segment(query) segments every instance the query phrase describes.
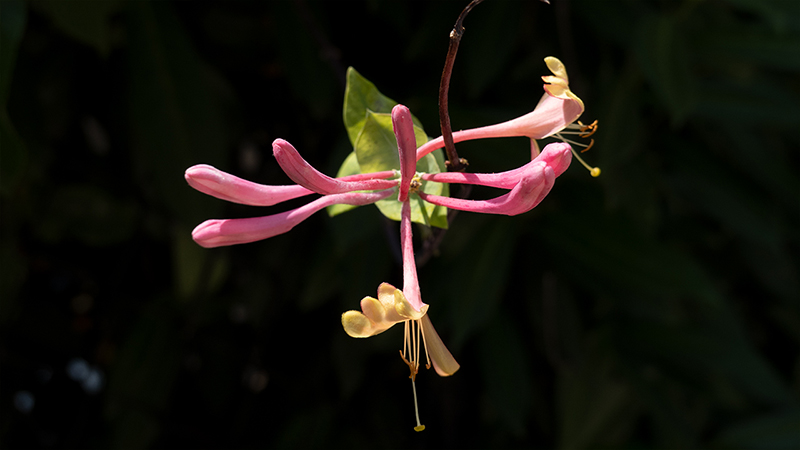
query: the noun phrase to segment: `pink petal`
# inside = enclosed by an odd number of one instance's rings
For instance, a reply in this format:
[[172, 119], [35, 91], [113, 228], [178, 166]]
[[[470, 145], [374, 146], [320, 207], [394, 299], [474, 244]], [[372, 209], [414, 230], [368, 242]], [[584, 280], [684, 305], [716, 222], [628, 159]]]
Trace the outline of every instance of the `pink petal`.
[[414, 133], [412, 118], [409, 109], [403, 105], [398, 104], [392, 110], [392, 123], [397, 142], [401, 169], [401, 177], [399, 187], [399, 192], [398, 201], [403, 202], [407, 201], [411, 181], [416, 172], [416, 139]]
[[241, 219], [223, 219], [207, 220], [196, 227], [192, 233], [193, 239], [200, 245], [207, 248], [247, 243], [265, 239], [287, 232], [314, 213], [328, 206], [335, 204], [363, 205], [370, 204], [388, 197], [392, 194], [394, 190], [384, 190], [384, 191], [364, 193], [347, 193], [324, 196], [303, 206], [290, 211], [262, 217]]
[[318, 193], [326, 195], [343, 193], [361, 190], [379, 190], [391, 188], [397, 185], [397, 180], [373, 179], [360, 179], [356, 181], [346, 181], [329, 177], [318, 171], [302, 158], [297, 150], [289, 143], [282, 139], [276, 139], [273, 143], [273, 153], [280, 166], [289, 177], [298, 184]]
[[313, 193], [313, 192], [301, 186], [296, 185], [284, 186], [272, 186], [259, 184], [242, 179], [205, 164], [191, 166], [185, 173], [185, 178], [189, 185], [199, 191], [223, 200], [254, 206], [271, 206], [281, 202]]

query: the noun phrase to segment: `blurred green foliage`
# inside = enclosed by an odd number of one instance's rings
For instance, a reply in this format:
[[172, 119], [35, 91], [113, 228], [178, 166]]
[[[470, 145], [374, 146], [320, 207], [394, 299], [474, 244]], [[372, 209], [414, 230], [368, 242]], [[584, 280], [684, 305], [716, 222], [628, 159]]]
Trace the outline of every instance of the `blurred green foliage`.
[[[359, 208], [332, 218], [320, 213], [282, 237], [242, 246], [205, 251], [191, 243], [190, 229], [206, 218], [249, 217], [283, 211], [228, 204], [191, 190], [181, 178], [186, 167], [203, 162], [257, 182], [289, 183], [269, 154], [272, 139], [291, 141], [309, 162], [332, 175], [353, 150], [341, 118], [347, 66], [355, 67], [387, 95], [408, 106], [431, 135], [436, 135], [438, 86], [450, 29], [467, 0], [440, 2], [369, 1], [187, 2], [1, 0], [0, 10], [0, 446], [7, 448], [343, 447], [712, 448], [792, 449], [800, 447], [800, 134], [800, 3], [793, 0], [619, 0], [485, 1], [468, 16], [449, 95], [454, 129], [497, 123], [531, 111], [542, 94], [543, 57], [558, 56], [569, 70], [571, 88], [588, 105], [583, 120], [601, 123], [594, 148], [584, 156], [604, 171], [596, 180], [575, 164], [536, 209], [517, 218], [459, 214], [420, 273], [421, 290], [439, 332], [463, 368], [449, 379], [425, 371], [416, 381], [425, 433], [414, 433], [411, 390], [399, 357], [400, 329], [362, 341], [344, 335], [338, 317], [383, 282], [401, 283], [397, 228], [374, 208]], [[521, 165], [530, 153], [524, 138], [458, 144], [472, 171], [502, 171]], [[69, 369], [78, 358], [91, 368], [94, 380]], [[490, 198], [494, 191], [474, 189], [473, 198]]]

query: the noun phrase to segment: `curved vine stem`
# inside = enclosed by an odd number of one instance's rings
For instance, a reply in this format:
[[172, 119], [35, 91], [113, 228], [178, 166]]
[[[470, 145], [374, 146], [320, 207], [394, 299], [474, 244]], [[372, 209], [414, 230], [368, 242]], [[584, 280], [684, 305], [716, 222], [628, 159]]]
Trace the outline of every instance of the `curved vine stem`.
[[467, 165], [467, 161], [459, 157], [455, 148], [448, 109], [448, 97], [450, 80], [457, 51], [464, 32], [463, 22], [467, 14], [477, 5], [484, 0], [472, 0], [464, 9], [458, 17], [453, 29], [450, 34], [450, 42], [440, 83], [439, 92], [439, 109], [440, 123], [447, 159], [448, 171], [463, 171]]

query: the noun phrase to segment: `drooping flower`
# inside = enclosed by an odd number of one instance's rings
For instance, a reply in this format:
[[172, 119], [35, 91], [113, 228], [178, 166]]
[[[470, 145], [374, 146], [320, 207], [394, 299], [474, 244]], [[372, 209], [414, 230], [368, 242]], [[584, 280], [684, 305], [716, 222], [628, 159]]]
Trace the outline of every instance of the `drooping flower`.
[[416, 161], [415, 155], [416, 145], [410, 111], [404, 105], [396, 105], [392, 111], [392, 122], [397, 141], [401, 172], [399, 191], [399, 199], [402, 203], [400, 232], [403, 266], [403, 291], [387, 283], [381, 284], [378, 289], [378, 299], [367, 297], [361, 300], [361, 311], [348, 311], [342, 314], [342, 324], [346, 333], [353, 337], [369, 337], [381, 333], [395, 324], [403, 321], [405, 328], [403, 349], [400, 355], [410, 369], [417, 425], [414, 430], [421, 431], [426, 427], [420, 423], [417, 402], [415, 379], [419, 369], [420, 359], [420, 345], [424, 348], [427, 361], [432, 363], [436, 372], [441, 376], [449, 376], [456, 372], [460, 367], [437, 334], [427, 314], [429, 306], [422, 302], [418, 280], [413, 246], [410, 201], [408, 197], [409, 192], [415, 191], [419, 183], [414, 184]]

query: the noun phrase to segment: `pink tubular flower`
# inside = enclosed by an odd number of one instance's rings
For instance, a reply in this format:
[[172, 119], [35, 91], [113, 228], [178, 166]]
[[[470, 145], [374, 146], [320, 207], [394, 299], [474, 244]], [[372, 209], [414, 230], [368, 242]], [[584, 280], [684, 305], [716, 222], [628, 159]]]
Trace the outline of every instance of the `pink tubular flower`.
[[221, 219], [207, 220], [196, 227], [192, 233], [193, 238], [199, 245], [208, 248], [254, 242], [285, 233], [317, 211], [334, 204], [365, 205], [374, 203], [390, 196], [394, 191], [390, 189], [382, 191], [363, 193], [354, 192], [324, 196], [301, 207], [285, 212], [263, 217], [240, 219]]
[[[396, 104], [391, 113], [392, 126], [397, 143], [400, 171], [391, 170], [333, 178], [323, 174], [310, 165], [289, 142], [277, 138], [273, 143], [273, 155], [286, 174], [297, 184], [288, 186], [267, 186], [244, 180], [207, 165], [196, 165], [186, 170], [185, 177], [190, 186], [202, 192], [227, 201], [254, 206], [271, 206], [288, 200], [312, 194], [323, 195], [296, 209], [266, 216], [253, 218], [207, 220], [196, 227], [192, 233], [193, 239], [202, 247], [215, 247], [253, 242], [285, 233], [316, 212], [331, 205], [342, 204], [361, 206], [387, 199], [397, 191], [397, 199], [402, 204], [400, 212], [400, 241], [402, 253], [403, 277], [402, 291], [387, 283], [379, 284], [376, 298], [366, 296], [360, 302], [360, 311], [352, 310], [341, 314], [343, 330], [351, 337], [364, 338], [377, 335], [402, 321], [405, 331], [401, 357], [410, 369], [416, 416], [416, 432], [425, 429], [419, 419], [415, 382], [419, 370], [422, 348], [428, 363], [441, 377], [453, 375], [460, 367], [437, 333], [428, 315], [429, 305], [422, 302], [413, 245], [411, 201], [423, 201], [448, 208], [481, 213], [515, 215], [527, 212], [539, 204], [552, 188], [556, 178], [569, 167], [573, 154], [581, 160], [567, 142], [551, 143], [540, 153], [535, 140], [560, 133], [567, 128], [580, 128], [579, 136], [587, 137], [595, 126], [572, 125], [584, 110], [583, 102], [569, 90], [566, 69], [556, 58], [549, 57], [544, 60], [554, 75], [543, 77], [546, 92], [533, 112], [503, 123], [454, 133], [454, 142], [495, 137], [526, 136], [532, 140], [532, 160], [521, 167], [501, 173], [416, 173], [418, 159], [443, 146], [442, 138], [434, 139], [417, 148], [411, 113], [406, 106]], [[509, 190], [505, 194], [489, 200], [472, 200], [427, 194], [421, 190], [421, 181], [482, 185]], [[599, 169], [590, 167], [581, 161], [595, 175], [599, 174]]]
[[521, 168], [499, 174], [470, 174], [452, 173], [423, 175], [423, 179], [434, 181], [455, 181], [460, 179], [462, 183], [476, 184], [511, 189], [509, 193], [490, 200], [470, 200], [417, 193], [423, 200], [438, 205], [460, 210], [473, 212], [508, 215], [512, 216], [527, 212], [539, 204], [552, 188], [556, 177], [562, 174], [568, 167], [571, 160], [570, 145], [565, 143], [552, 143], [545, 147], [544, 151], [532, 161]]
[[394, 191], [397, 181], [386, 179], [397, 176], [393, 170], [368, 174], [360, 174], [334, 179], [322, 174], [307, 163], [288, 142], [278, 139], [273, 145], [275, 155], [290, 177], [302, 184], [286, 186], [269, 186], [246, 181], [207, 165], [198, 165], [188, 168], [184, 175], [189, 185], [200, 191], [218, 198], [237, 203], [256, 206], [270, 206], [284, 201], [314, 193], [328, 194], [301, 207], [281, 213], [262, 217], [242, 219], [221, 219], [207, 220], [196, 227], [192, 233], [193, 238], [199, 245], [208, 248], [254, 242], [285, 233], [317, 211], [335, 204], [345, 204], [359, 206], [371, 204], [389, 197]]
[[396, 136], [401, 164], [401, 174], [399, 190], [399, 198], [402, 202], [400, 232], [403, 266], [403, 290], [398, 289], [387, 283], [381, 284], [378, 289], [378, 299], [366, 296], [361, 302], [361, 311], [348, 311], [342, 314], [342, 324], [346, 333], [352, 337], [368, 337], [381, 333], [395, 324], [401, 322], [405, 323], [404, 343], [401, 357], [409, 367], [414, 397], [416, 418], [416, 431], [422, 431], [425, 427], [420, 422], [417, 403], [415, 380], [420, 364], [420, 343], [425, 350], [426, 360], [431, 362], [436, 372], [441, 376], [449, 376], [456, 372], [460, 367], [438, 335], [427, 314], [429, 307], [422, 302], [418, 280], [413, 247], [410, 201], [408, 197], [409, 192], [416, 189], [412, 185], [416, 172], [415, 150], [416, 146], [410, 112], [405, 106], [399, 105], [392, 110], [393, 128]]
[[416, 169], [416, 141], [413, 129], [413, 124], [411, 114], [408, 108], [403, 105], [396, 105], [392, 110], [392, 123], [396, 136], [401, 169], [401, 178], [399, 184], [399, 188], [398, 201], [404, 202], [408, 199], [408, 195]]
[[382, 172], [377, 175], [373, 173], [371, 179], [362, 179], [355, 181], [349, 181], [329, 177], [316, 170], [302, 158], [297, 150], [288, 142], [282, 139], [276, 139], [273, 143], [273, 153], [280, 166], [289, 177], [298, 184], [319, 194], [336, 194], [361, 190], [372, 190], [392, 188], [397, 186], [397, 180], [379, 179], [395, 176], [393, 171]]
[[[569, 88], [567, 71], [562, 62], [554, 57], [546, 57], [545, 62], [553, 75], [543, 77], [545, 93], [532, 112], [503, 123], [472, 129], [453, 132], [453, 139], [455, 143], [469, 140], [508, 137], [527, 137], [531, 139], [531, 160], [539, 154], [539, 147], [535, 140], [557, 135], [561, 140], [582, 146], [590, 147], [565, 138], [560, 134], [577, 134], [584, 138], [590, 136], [597, 124], [585, 126], [579, 122], [574, 124], [585, 109], [583, 102]], [[417, 160], [435, 150], [444, 146], [443, 137], [438, 137], [417, 148]], [[581, 164], [585, 166], [594, 177], [599, 176], [601, 169], [587, 165], [573, 149], [574, 154]]]
[[313, 193], [314, 192], [299, 185], [279, 186], [271, 186], [254, 183], [224, 172], [209, 165], [201, 164], [190, 167], [185, 173], [185, 179], [189, 185], [199, 191], [220, 199], [242, 204], [254, 206], [271, 206], [292, 199]]

